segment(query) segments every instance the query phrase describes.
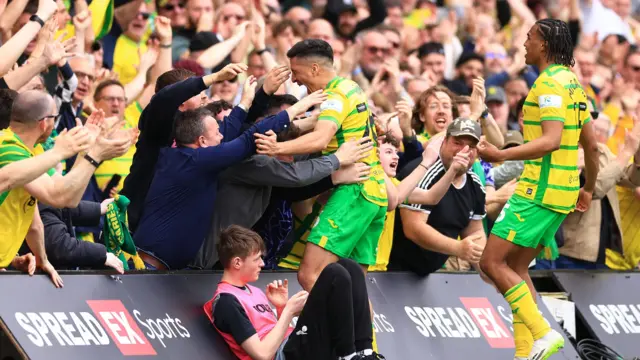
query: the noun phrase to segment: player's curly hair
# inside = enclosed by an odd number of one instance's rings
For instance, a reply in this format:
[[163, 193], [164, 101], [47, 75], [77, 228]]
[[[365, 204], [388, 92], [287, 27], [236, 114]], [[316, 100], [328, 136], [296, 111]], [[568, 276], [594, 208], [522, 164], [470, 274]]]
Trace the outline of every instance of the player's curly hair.
[[556, 64], [572, 67], [575, 65], [575, 61], [573, 57], [573, 42], [568, 25], [563, 21], [555, 19], [543, 19], [537, 21], [538, 31], [540, 35], [545, 43], [547, 50], [547, 60]]

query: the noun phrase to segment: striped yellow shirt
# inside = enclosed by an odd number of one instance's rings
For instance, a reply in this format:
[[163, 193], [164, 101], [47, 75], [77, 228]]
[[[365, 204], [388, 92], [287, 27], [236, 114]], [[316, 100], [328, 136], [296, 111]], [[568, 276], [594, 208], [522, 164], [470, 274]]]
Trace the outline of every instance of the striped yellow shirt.
[[566, 213], [573, 211], [577, 200], [580, 187], [579, 174], [577, 166], [578, 154], [578, 143], [582, 126], [591, 120], [587, 105], [587, 98], [585, 92], [575, 76], [567, 67], [559, 65], [551, 65], [540, 75], [532, 87], [525, 101], [523, 109], [524, 119], [524, 139], [526, 143], [542, 136], [542, 121], [560, 121], [564, 123], [560, 148], [538, 159], [525, 161], [525, 167], [515, 193], [544, 207], [557, 212]]
[[[5, 268], [10, 264], [20, 248], [30, 227], [37, 204], [37, 200], [30, 195], [23, 187], [17, 187], [0, 194], [0, 268]], [[14, 162], [29, 158], [35, 155], [33, 151], [23, 143], [21, 139], [9, 129], [0, 130], [0, 168]]]
[[[130, 149], [123, 156], [113, 159], [105, 161], [96, 169], [95, 174], [96, 181], [100, 189], [104, 190], [106, 186], [115, 174], [121, 175], [121, 179], [117, 186], [119, 192], [122, 188], [126, 177], [129, 173], [132, 162], [136, 149], [135, 145], [132, 145]], [[125, 109], [125, 128], [137, 128], [142, 109], [138, 103], [139, 102], [134, 102]]]
[[[395, 210], [386, 213], [385, 224], [378, 243], [377, 256], [375, 265], [370, 265], [368, 269], [370, 271], [387, 271], [387, 268], [393, 243], [394, 228], [395, 222]], [[391, 178], [391, 180], [396, 187], [401, 183], [397, 178]]]
[[356, 82], [340, 77], [336, 77], [330, 81], [325, 89], [328, 99], [320, 105], [321, 112], [317, 121], [333, 121], [339, 128], [323, 152], [327, 154], [335, 153], [345, 141], [360, 139], [367, 136], [374, 143], [374, 147], [366, 158], [361, 161], [371, 166], [370, 178], [363, 183], [361, 192], [365, 199], [380, 206], [387, 206], [386, 188], [384, 178], [384, 172], [380, 163], [377, 151], [377, 137], [374, 120], [368, 105], [368, 99]]

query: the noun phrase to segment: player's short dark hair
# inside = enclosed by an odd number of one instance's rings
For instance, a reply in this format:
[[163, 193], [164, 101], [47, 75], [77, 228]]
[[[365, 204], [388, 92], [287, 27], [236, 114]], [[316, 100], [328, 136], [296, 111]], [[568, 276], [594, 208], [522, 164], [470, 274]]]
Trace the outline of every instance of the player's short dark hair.
[[176, 144], [181, 145], [193, 144], [197, 141], [198, 137], [204, 134], [206, 127], [204, 120], [207, 116], [214, 117], [213, 113], [204, 107], [199, 108], [182, 112], [178, 112], [178, 115], [175, 121], [175, 126], [174, 131]]
[[571, 67], [575, 65], [575, 61], [573, 55], [574, 44], [568, 25], [563, 21], [555, 19], [543, 19], [537, 21], [538, 28], [538, 32], [545, 43], [547, 50], [547, 60], [553, 63]]
[[187, 79], [191, 77], [195, 76], [195, 73], [189, 70], [181, 68], [175, 68], [164, 73], [157, 79], [155, 89], [156, 93], [165, 87], [173, 84]]
[[99, 101], [101, 97], [102, 93], [102, 91], [106, 88], [110, 86], [117, 86], [123, 89], [124, 92], [124, 87], [120, 81], [113, 79], [109, 79], [101, 82], [96, 86], [96, 89], [94, 93], [94, 101]]
[[10, 89], [0, 89], [0, 130], [8, 128], [10, 123], [11, 115], [11, 111], [14, 100], [18, 94], [18, 92], [14, 90]]
[[205, 108], [211, 112], [214, 116], [215, 117], [216, 116], [221, 112], [227, 110], [233, 109], [233, 107], [231, 104], [224, 100], [218, 100], [210, 103], [205, 106]]
[[230, 265], [232, 258], [239, 257], [243, 259], [259, 251], [265, 253], [265, 244], [259, 234], [249, 229], [236, 225], [232, 225], [222, 231], [217, 246], [218, 255], [220, 263], [225, 269]]
[[334, 56], [332, 48], [330, 44], [323, 40], [317, 39], [306, 39], [295, 44], [287, 53], [287, 57], [291, 59], [294, 58], [307, 58], [316, 57], [321, 58], [325, 60], [331, 64], [333, 64], [333, 56]]

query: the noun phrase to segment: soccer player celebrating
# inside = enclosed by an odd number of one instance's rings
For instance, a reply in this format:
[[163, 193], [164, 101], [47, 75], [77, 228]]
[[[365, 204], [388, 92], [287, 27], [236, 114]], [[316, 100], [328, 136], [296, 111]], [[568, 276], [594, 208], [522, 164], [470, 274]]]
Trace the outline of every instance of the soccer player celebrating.
[[370, 138], [374, 146], [371, 152], [362, 161], [371, 167], [370, 178], [362, 183], [340, 185], [335, 189], [310, 233], [298, 274], [298, 280], [305, 290], [310, 291], [320, 273], [328, 264], [336, 262], [340, 258], [350, 258], [362, 265], [365, 272], [369, 265], [375, 264], [378, 241], [384, 226], [387, 209], [387, 196], [384, 175], [377, 152], [377, 138], [375, 126], [365, 93], [355, 82], [337, 76], [333, 66], [333, 50], [326, 41], [315, 39], [307, 39], [294, 45], [287, 53], [290, 60], [293, 81], [300, 85], [305, 85], [310, 92], [324, 91], [328, 99], [321, 104], [317, 125], [313, 131], [294, 140], [274, 144], [267, 136], [256, 134], [256, 141], [258, 153], [274, 156], [283, 155], [309, 154], [321, 151], [325, 153], [333, 153], [346, 141], [364, 138]]
[[[545, 19], [535, 23], [528, 33], [525, 44], [527, 65], [537, 65], [541, 73], [528, 95], [524, 104], [524, 145], [501, 150], [484, 141], [478, 145], [480, 156], [489, 161], [525, 160], [525, 168], [515, 193], [509, 200], [496, 220], [480, 262], [480, 267], [496, 285], [512, 308], [516, 349], [516, 359], [546, 360], [564, 346], [564, 340], [561, 334], [551, 328], [539, 311], [535, 302], [536, 294], [528, 273], [528, 266], [544, 246], [554, 241], [554, 235], [568, 213], [574, 210], [585, 211], [590, 205], [599, 167], [597, 145], [584, 90], [569, 68], [574, 65], [572, 40], [567, 24], [559, 20]], [[579, 172], [577, 167], [578, 155], [578, 141], [583, 146], [585, 157], [585, 185], [580, 189]]]

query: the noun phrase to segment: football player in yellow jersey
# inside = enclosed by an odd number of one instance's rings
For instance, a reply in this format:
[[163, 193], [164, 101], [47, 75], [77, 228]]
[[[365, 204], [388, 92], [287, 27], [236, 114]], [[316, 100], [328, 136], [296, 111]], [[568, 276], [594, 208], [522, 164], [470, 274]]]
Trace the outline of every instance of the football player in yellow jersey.
[[305, 85], [309, 92], [323, 91], [327, 98], [320, 106], [320, 114], [314, 131], [291, 141], [273, 144], [259, 138], [257, 142], [258, 152], [273, 155], [289, 155], [314, 153], [320, 151], [332, 153], [344, 142], [365, 137], [371, 139], [372, 149], [362, 161], [371, 167], [370, 178], [362, 183], [338, 186], [333, 192], [310, 233], [298, 275], [299, 281], [305, 290], [310, 291], [323, 268], [341, 258], [350, 258], [361, 264], [365, 272], [369, 265], [375, 264], [378, 241], [383, 228], [387, 209], [387, 195], [383, 170], [376, 151], [377, 143], [376, 130], [366, 95], [355, 82], [337, 76], [333, 63], [333, 50], [326, 41], [315, 39], [309, 39], [296, 43], [287, 54], [290, 59], [293, 81], [300, 85]]
[[[514, 319], [514, 337], [516, 344], [516, 359], [547, 359], [565, 345], [563, 336], [551, 328], [537, 308], [535, 291], [528, 273], [528, 266], [546, 244], [554, 240], [554, 236], [567, 214], [575, 209], [583, 212], [589, 207], [599, 168], [597, 144], [587, 105], [587, 98], [584, 90], [569, 68], [574, 65], [572, 40], [567, 24], [559, 20], [546, 19], [536, 22], [527, 35], [525, 60], [527, 64], [537, 66], [541, 73], [528, 95], [524, 104], [524, 131], [525, 145], [500, 150], [484, 141], [478, 145], [479, 154], [487, 161], [525, 160], [525, 168], [515, 193], [509, 200], [498, 217], [486, 245], [480, 264], [481, 269], [494, 283], [510, 304]], [[585, 151], [585, 185], [581, 189], [577, 165], [578, 141]]]

